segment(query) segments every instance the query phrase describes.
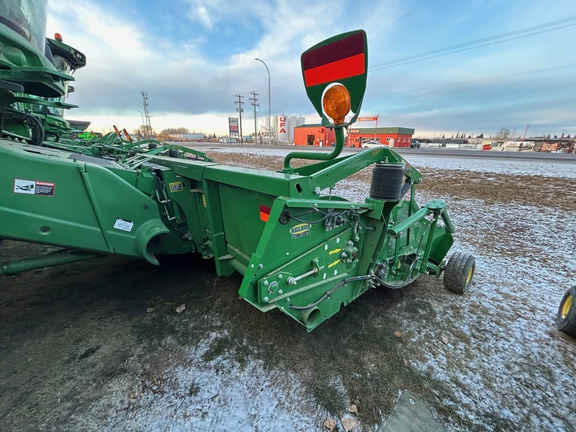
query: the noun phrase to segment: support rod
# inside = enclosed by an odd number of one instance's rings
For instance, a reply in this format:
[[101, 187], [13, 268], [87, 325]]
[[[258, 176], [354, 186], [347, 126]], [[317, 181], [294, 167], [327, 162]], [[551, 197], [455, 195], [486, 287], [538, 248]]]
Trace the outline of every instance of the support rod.
[[289, 153], [284, 160], [284, 167], [283, 172], [292, 174], [293, 170], [290, 163], [292, 159], [324, 160], [328, 160], [335, 159], [342, 151], [344, 147], [344, 125], [339, 125], [335, 127], [336, 144], [334, 149], [331, 153], [309, 152], [302, 152], [298, 151]]
[[30, 258], [14, 261], [4, 263], [0, 263], [0, 275], [10, 275], [35, 269], [60, 265], [97, 258], [103, 256], [102, 254], [76, 250], [65, 250]]

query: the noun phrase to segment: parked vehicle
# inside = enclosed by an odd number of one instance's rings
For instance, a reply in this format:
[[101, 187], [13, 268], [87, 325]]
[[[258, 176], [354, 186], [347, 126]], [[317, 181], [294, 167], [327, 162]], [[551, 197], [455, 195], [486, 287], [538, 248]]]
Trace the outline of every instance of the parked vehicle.
[[412, 140], [411, 143], [411, 148], [420, 148], [421, 146], [420, 142], [416, 140]]
[[390, 147], [386, 144], [384, 144], [379, 141], [367, 141], [362, 144], [362, 148], [387, 148]]

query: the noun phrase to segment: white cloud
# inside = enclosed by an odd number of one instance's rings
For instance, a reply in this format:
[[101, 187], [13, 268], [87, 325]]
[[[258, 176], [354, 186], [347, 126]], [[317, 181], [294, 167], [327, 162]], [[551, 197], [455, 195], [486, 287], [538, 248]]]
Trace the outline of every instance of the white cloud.
[[[244, 94], [246, 119], [252, 117], [247, 94], [253, 90], [260, 93], [260, 113], [267, 113], [267, 72], [256, 57], [263, 59], [270, 70], [272, 93], [272, 114], [309, 115], [314, 111], [304, 93], [299, 61], [304, 50], [326, 38], [345, 31], [362, 28], [367, 32], [369, 46], [369, 69], [368, 86], [362, 112], [366, 114], [385, 114], [390, 121], [402, 122], [402, 126], [434, 128], [434, 124], [448, 125], [455, 121], [454, 129], [486, 129], [496, 127], [493, 122], [520, 121], [506, 98], [518, 103], [524, 117], [546, 116], [543, 122], [550, 125], [570, 123], [562, 113], [567, 106], [555, 106], [551, 93], [564, 93], [567, 98], [574, 96], [574, 73], [570, 68], [537, 72], [530, 71], [569, 64], [569, 35], [574, 35], [574, 28], [455, 54], [393, 68], [370, 68], [398, 58], [440, 48], [434, 38], [440, 35], [453, 35], [453, 44], [470, 40], [468, 33], [454, 33], [452, 26], [474, 20], [473, 34], [491, 35], [553, 19], [549, 9], [540, 21], [535, 16], [537, 7], [519, 7], [522, 12], [509, 28], [493, 27], [489, 24], [506, 21], [504, 16], [472, 16], [461, 11], [454, 15], [455, 22], [444, 22], [430, 6], [414, 10], [415, 3], [392, 0], [381, 2], [358, 1], [354, 4], [341, 0], [331, 2], [244, 0], [185, 0], [189, 12], [176, 17], [171, 14], [172, 2], [165, 2], [161, 32], [140, 21], [147, 13], [131, 13], [121, 1], [112, 12], [93, 0], [73, 1], [60, 0], [49, 3], [49, 34], [57, 31], [63, 34], [64, 40], [87, 54], [88, 66], [77, 72], [76, 91], [69, 102], [82, 106], [68, 116], [110, 122], [117, 113], [136, 128], [140, 122], [135, 109], [142, 109], [141, 89], [148, 91], [153, 120], [162, 127], [185, 127], [219, 133], [218, 124], [225, 133], [227, 116], [236, 115], [235, 94]], [[214, 37], [237, 32], [247, 39], [233, 49], [215, 46], [219, 56], [210, 55]], [[415, 19], [428, 24], [417, 28], [410, 23]], [[533, 107], [536, 95], [545, 106]], [[485, 5], [476, 2], [476, 14]]]

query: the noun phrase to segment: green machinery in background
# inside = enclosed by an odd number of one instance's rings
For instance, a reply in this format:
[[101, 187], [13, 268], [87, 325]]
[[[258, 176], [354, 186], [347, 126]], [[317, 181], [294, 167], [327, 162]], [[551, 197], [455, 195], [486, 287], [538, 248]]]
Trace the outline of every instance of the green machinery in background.
[[[44, 53], [44, 46], [34, 46], [30, 29], [20, 29], [21, 24], [11, 23], [9, 11], [0, 10], [3, 25], [1, 29], [0, 78], [3, 128], [0, 143], [0, 237], [60, 246], [65, 249], [50, 255], [0, 264], [0, 273], [6, 275], [39, 267], [72, 262], [106, 254], [119, 254], [143, 258], [158, 265], [158, 256], [194, 252], [214, 261], [217, 275], [230, 275], [234, 270], [244, 276], [238, 293], [247, 301], [263, 312], [277, 308], [311, 330], [369, 289], [378, 287], [401, 288], [424, 274], [444, 276], [444, 283], [450, 290], [463, 293], [472, 280], [475, 265], [473, 256], [456, 252], [447, 262], [446, 257], [453, 243], [453, 229], [444, 200], [432, 200], [420, 207], [416, 200], [416, 189], [422, 175], [393, 150], [383, 147], [343, 156], [344, 130], [358, 116], [365, 90], [368, 60], [366, 34], [360, 30], [336, 36], [318, 44], [303, 53], [301, 60], [306, 92], [326, 127], [334, 128], [337, 139], [332, 152], [292, 152], [285, 157], [283, 170], [274, 172], [219, 165], [199, 152], [174, 146], [137, 145], [129, 140], [83, 144], [58, 138], [44, 140], [45, 123], [34, 113], [18, 108], [20, 102], [39, 97], [60, 98], [72, 77], [60, 71]], [[355, 202], [330, 194], [332, 185], [369, 166], [373, 166], [372, 183], [365, 199]], [[314, 161], [298, 168], [291, 165], [296, 158]], [[33, 1], [36, 13], [43, 2]], [[344, 121], [351, 111], [354, 117], [348, 122]]]

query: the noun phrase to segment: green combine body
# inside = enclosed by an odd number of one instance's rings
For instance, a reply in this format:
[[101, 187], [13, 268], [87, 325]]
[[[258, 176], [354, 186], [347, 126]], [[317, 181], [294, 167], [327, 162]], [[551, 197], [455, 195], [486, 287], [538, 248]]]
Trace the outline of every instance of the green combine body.
[[[369, 289], [379, 287], [400, 288], [424, 274], [439, 276], [444, 272], [444, 284], [453, 291], [463, 292], [471, 282], [475, 258], [458, 252], [447, 262], [446, 257], [453, 242], [453, 227], [444, 201], [434, 199], [421, 207], [416, 203], [416, 190], [422, 175], [393, 150], [381, 147], [342, 157], [346, 114], [352, 110], [352, 122], [359, 114], [365, 88], [368, 57], [365, 32], [359, 30], [331, 38], [307, 50], [301, 58], [305, 87], [325, 126], [335, 129], [337, 140], [331, 153], [293, 152], [286, 157], [282, 171], [272, 172], [219, 165], [198, 151], [151, 141], [135, 142], [116, 134], [85, 142], [55, 137], [46, 140], [47, 120], [18, 105], [36, 98], [60, 98], [66, 95], [66, 84], [73, 78], [57, 69], [39, 48], [10, 25], [2, 25], [0, 33], [3, 46], [27, 54], [17, 63], [0, 54], [0, 102], [3, 108], [2, 137], [0, 141], [0, 237], [60, 246], [66, 249], [56, 254], [0, 264], [0, 274], [8, 275], [15, 272], [91, 258], [107, 253], [141, 257], [156, 265], [160, 256], [194, 252], [215, 261], [217, 274], [225, 276], [237, 271], [244, 276], [238, 293], [262, 312], [277, 308], [311, 330]], [[333, 185], [368, 166], [374, 166], [369, 196], [359, 203], [326, 193]], [[296, 158], [316, 161], [296, 169], [290, 162]], [[3, 24], [10, 20], [10, 16], [2, 16]]]

